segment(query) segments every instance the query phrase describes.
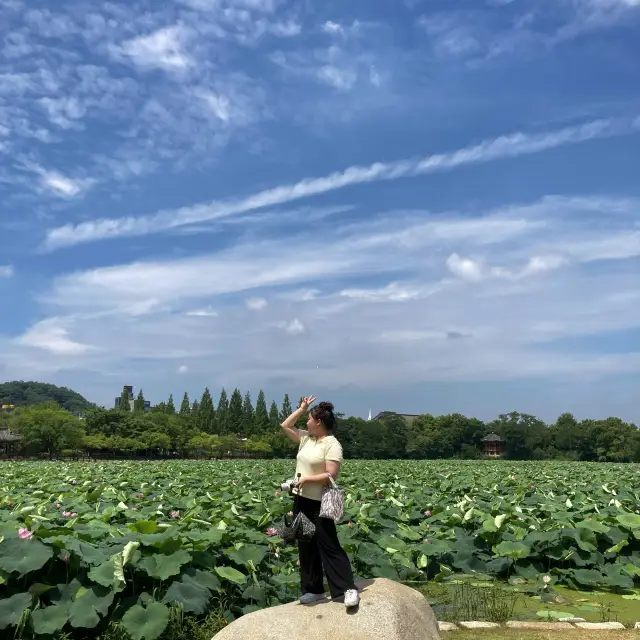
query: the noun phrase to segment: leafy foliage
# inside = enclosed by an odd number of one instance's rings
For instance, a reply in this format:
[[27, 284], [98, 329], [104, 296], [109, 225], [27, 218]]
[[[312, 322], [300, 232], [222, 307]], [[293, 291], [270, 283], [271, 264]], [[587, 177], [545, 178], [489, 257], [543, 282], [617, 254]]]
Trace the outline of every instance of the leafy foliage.
[[[292, 600], [298, 596], [297, 549], [283, 546], [281, 540], [265, 532], [291, 508], [291, 498], [278, 492], [279, 483], [291, 474], [291, 461], [275, 461], [257, 464], [246, 461], [192, 462], [187, 461], [83, 463], [7, 462], [0, 470], [0, 619], [10, 631], [26, 619], [36, 637], [63, 632], [73, 634], [89, 630], [96, 635], [118, 622], [120, 637], [157, 639], [170, 625], [171, 611], [178, 606], [185, 614], [201, 617], [220, 608], [227, 620], [258, 608]], [[359, 578], [384, 577], [413, 583], [458, 580], [467, 575], [478, 581], [494, 577], [526, 590], [557, 582], [578, 589], [614, 590], [634, 599], [640, 595], [640, 469], [637, 464], [580, 465], [572, 462], [354, 461], [345, 466], [340, 482], [346, 491], [345, 520], [337, 528]], [[487, 602], [485, 597], [480, 604], [503, 610], [511, 603], [503, 599]]]
[[45, 383], [29, 381], [13, 381], [0, 384], [0, 404], [12, 404], [16, 407], [28, 407], [50, 402], [54, 402], [72, 414], [78, 414], [95, 405], [78, 393], [68, 388]]

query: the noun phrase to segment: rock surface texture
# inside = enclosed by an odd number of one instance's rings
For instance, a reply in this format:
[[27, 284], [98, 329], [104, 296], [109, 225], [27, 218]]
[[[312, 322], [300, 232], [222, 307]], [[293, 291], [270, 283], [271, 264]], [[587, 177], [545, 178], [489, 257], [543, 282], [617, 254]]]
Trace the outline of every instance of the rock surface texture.
[[333, 601], [328, 599], [309, 605], [302, 605], [297, 602], [278, 606], [251, 613], [238, 619], [214, 636], [214, 640], [422, 640], [436, 640], [440, 638], [437, 621], [431, 608], [424, 597], [417, 591], [388, 579], [377, 579], [357, 582], [361, 597], [360, 607], [347, 610], [341, 600]]

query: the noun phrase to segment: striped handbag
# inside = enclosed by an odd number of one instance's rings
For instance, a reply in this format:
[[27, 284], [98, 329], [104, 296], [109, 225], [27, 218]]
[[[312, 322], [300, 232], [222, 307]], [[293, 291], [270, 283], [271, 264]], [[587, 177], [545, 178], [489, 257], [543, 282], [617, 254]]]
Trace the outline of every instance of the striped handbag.
[[337, 486], [331, 474], [327, 474], [331, 485], [324, 488], [321, 501], [320, 517], [329, 518], [337, 522], [341, 520], [344, 514], [344, 490]]

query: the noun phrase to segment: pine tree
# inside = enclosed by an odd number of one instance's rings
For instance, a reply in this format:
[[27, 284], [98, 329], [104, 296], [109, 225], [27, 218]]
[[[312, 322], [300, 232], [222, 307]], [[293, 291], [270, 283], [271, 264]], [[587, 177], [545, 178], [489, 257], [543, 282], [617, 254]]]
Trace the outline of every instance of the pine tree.
[[123, 387], [120, 400], [119, 406], [120, 410], [125, 411], [131, 411], [129, 395], [127, 388]]
[[176, 411], [174, 402], [173, 395], [171, 394], [167, 402], [166, 409], [166, 413], [171, 414], [175, 414]]
[[243, 425], [243, 398], [240, 390], [236, 388], [232, 394], [229, 403], [227, 422], [229, 434], [236, 435], [240, 433]]
[[143, 413], [144, 411], [144, 407], [145, 401], [142, 389], [141, 389], [138, 394], [137, 398], [134, 402], [134, 412], [137, 413]]
[[261, 389], [256, 402], [255, 415], [255, 433], [262, 435], [270, 432], [270, 422], [264, 393]]
[[270, 428], [277, 427], [281, 423], [279, 411], [276, 402], [272, 401], [269, 412], [269, 416]]
[[206, 433], [210, 434], [214, 433], [215, 423], [215, 413], [212, 398], [208, 386], [204, 391], [200, 403], [198, 413], [196, 417], [196, 425], [197, 429]]
[[284, 421], [291, 414], [293, 410], [291, 404], [288, 394], [285, 394], [280, 415], [280, 422]]
[[196, 400], [194, 400], [194, 401], [191, 408], [191, 416], [197, 416], [197, 415], [199, 411], [199, 402]]
[[186, 416], [190, 415], [191, 411], [191, 407], [188, 394], [189, 393], [185, 392], [182, 401], [179, 413], [182, 416]]
[[256, 434], [256, 429], [254, 409], [251, 401], [250, 392], [247, 392], [244, 398], [242, 410], [242, 426], [241, 431], [244, 436], [248, 437]]
[[217, 410], [217, 420], [218, 432], [222, 435], [230, 433], [230, 430], [228, 422], [229, 406], [229, 400], [225, 389], [223, 388], [220, 394]]

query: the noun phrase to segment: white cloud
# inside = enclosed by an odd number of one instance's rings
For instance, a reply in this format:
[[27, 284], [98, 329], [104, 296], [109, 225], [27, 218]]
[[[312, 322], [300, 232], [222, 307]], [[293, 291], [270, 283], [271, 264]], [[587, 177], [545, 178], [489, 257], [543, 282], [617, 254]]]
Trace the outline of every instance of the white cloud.
[[344, 68], [340, 68], [334, 65], [324, 65], [317, 70], [317, 76], [320, 81], [337, 89], [342, 90], [349, 90], [353, 88], [357, 80], [357, 73], [352, 69]]
[[6, 279], [13, 277], [13, 276], [15, 272], [14, 267], [11, 265], [0, 265], [0, 278], [8, 278]]
[[447, 259], [446, 264], [451, 273], [465, 280], [472, 282], [478, 282], [483, 279], [483, 268], [479, 263], [469, 258], [461, 258], [456, 252]]
[[306, 178], [296, 183], [265, 190], [237, 200], [219, 201], [187, 207], [171, 211], [164, 211], [148, 216], [92, 220], [75, 225], [69, 224], [48, 230], [46, 235], [45, 246], [50, 249], [115, 237], [144, 235], [178, 227], [208, 221], [321, 194], [354, 185], [453, 170], [458, 167], [536, 153], [570, 144], [575, 144], [589, 140], [633, 133], [638, 127], [632, 120], [599, 120], [542, 134], [517, 133], [489, 140], [452, 152], [435, 154], [419, 160], [404, 160], [387, 163], [377, 162], [366, 167], [352, 166], [343, 171], [316, 178]]
[[300, 335], [305, 333], [306, 329], [304, 325], [298, 318], [294, 318], [293, 320], [286, 325], [285, 330], [288, 333], [292, 335]]
[[69, 338], [69, 332], [60, 319], [56, 318], [52, 318], [41, 321], [34, 325], [25, 333], [16, 340], [19, 344], [44, 350], [58, 356], [79, 356], [85, 354], [94, 348], [89, 345], [80, 343]]
[[218, 312], [213, 309], [210, 305], [209, 307], [198, 309], [191, 310], [185, 313], [187, 316], [194, 317], [218, 317]]
[[178, 373], [182, 375], [188, 373], [189, 369], [187, 365], [181, 365], [178, 369]]
[[184, 47], [191, 37], [190, 31], [183, 25], [174, 25], [159, 29], [150, 34], [134, 38], [123, 43], [120, 48], [114, 48], [114, 53], [119, 53], [130, 58], [138, 66], [144, 68], [159, 68], [169, 71], [181, 71], [192, 65], [193, 61], [186, 52]]
[[251, 298], [246, 300], [246, 304], [247, 308], [255, 311], [262, 310], [268, 305], [267, 300], [263, 298]]
[[323, 24], [323, 29], [325, 32], [334, 34], [336, 33], [340, 33], [343, 31], [343, 27], [339, 23], [329, 20]]
[[340, 295], [347, 298], [376, 301], [401, 302], [417, 298], [424, 295], [424, 288], [420, 287], [413, 287], [394, 282], [381, 288], [371, 289], [346, 289], [340, 292]]
[[58, 195], [68, 198], [72, 198], [78, 195], [82, 189], [79, 183], [66, 177], [61, 174], [54, 171], [50, 171], [45, 173], [42, 177], [42, 184]]

